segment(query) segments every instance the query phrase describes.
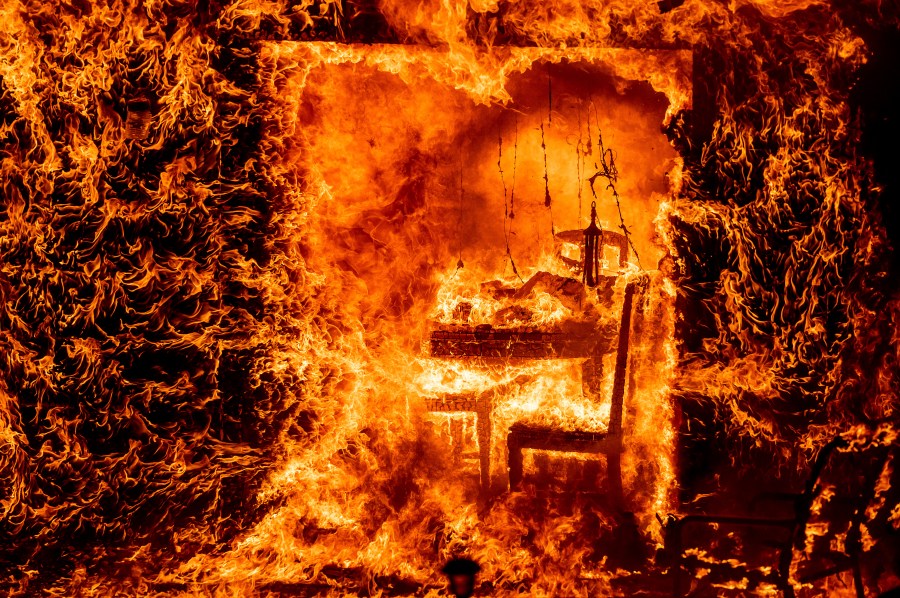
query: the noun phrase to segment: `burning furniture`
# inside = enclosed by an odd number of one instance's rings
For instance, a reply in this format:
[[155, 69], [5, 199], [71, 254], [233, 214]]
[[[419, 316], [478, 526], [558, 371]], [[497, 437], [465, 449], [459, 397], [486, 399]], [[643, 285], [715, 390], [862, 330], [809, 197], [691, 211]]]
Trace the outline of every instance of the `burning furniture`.
[[[582, 369], [585, 383], [592, 388], [600, 380], [596, 373], [602, 366], [600, 361], [608, 343], [586, 335], [516, 329], [494, 329], [487, 325], [472, 327], [455, 327], [451, 330], [434, 330], [430, 339], [431, 356], [454, 359], [477, 359], [489, 362], [505, 363], [519, 361], [584, 358]], [[494, 395], [509, 390], [508, 385], [494, 388], [474, 396], [447, 395], [437, 398], [426, 399], [426, 407], [430, 412], [451, 413], [475, 413], [477, 420], [478, 457], [482, 492], [488, 492], [491, 486], [490, 463]], [[521, 478], [521, 463], [517, 470], [513, 465], [513, 457], [511, 452], [510, 485], [514, 490]], [[520, 384], [527, 381], [527, 375], [516, 379], [512, 384]], [[517, 450], [521, 461], [521, 448], [531, 448], [524, 445]], [[518, 481], [512, 481], [517, 474]]]
[[[603, 356], [615, 353], [615, 361], [607, 430], [565, 430], [542, 424], [515, 422], [507, 434], [509, 489], [514, 491], [520, 489], [524, 476], [524, 449], [535, 449], [606, 456], [609, 501], [617, 508], [623, 503], [620, 459], [623, 441], [623, 413], [631, 336], [632, 311], [635, 297], [644, 282], [644, 278], [625, 283], [616, 343], [590, 326], [570, 327], [568, 331], [516, 328], [495, 328], [491, 324], [457, 325], [432, 331], [429, 342], [431, 356], [452, 359], [474, 359], [505, 363], [519, 361], [582, 358], [582, 382], [586, 400], [596, 401], [601, 393]], [[592, 225], [585, 231], [566, 231], [557, 235], [559, 242], [580, 246], [579, 259], [566, 258], [561, 249], [557, 257], [576, 274], [583, 274], [588, 287], [596, 287], [602, 277], [610, 287], [622, 276], [621, 272], [611, 276], [600, 275], [600, 260], [605, 246], [610, 245], [618, 250], [618, 265], [624, 269], [628, 255], [628, 241], [625, 235], [601, 232], [596, 223], [596, 211], [592, 209]], [[491, 488], [491, 452], [493, 397], [498, 389], [475, 396], [452, 395], [426, 399], [426, 407], [430, 412], [451, 413], [467, 412], [476, 414], [480, 481], [483, 494]], [[522, 287], [529, 291], [536, 283], [538, 274]]]
[[[609, 423], [606, 433], [583, 431], [560, 431], [527, 424], [514, 424], [510, 430], [508, 437], [510, 490], [518, 490], [523, 478], [523, 449], [535, 449], [606, 455], [610, 501], [615, 506], [622, 506], [622, 490], [620, 457], [622, 449], [622, 420], [631, 331], [631, 313], [637, 283], [630, 282], [626, 285], [619, 329]], [[594, 364], [600, 362], [596, 353], [588, 363]]]
[[[477, 420], [477, 435], [479, 448], [478, 455], [481, 488], [483, 492], [490, 487], [490, 467], [491, 417], [492, 404], [489, 396], [468, 397], [460, 396], [447, 396], [439, 399], [426, 399], [426, 409], [431, 412], [450, 413], [475, 413]], [[460, 447], [462, 434], [460, 430], [454, 429], [455, 445]]]
[[[743, 580], [752, 589], [762, 584], [772, 584], [788, 597], [795, 595], [792, 579], [800, 583], [810, 583], [850, 570], [852, 574], [856, 597], [864, 598], [866, 594], [862, 573], [863, 529], [868, 518], [888, 501], [876, 500], [878, 481], [898, 447], [876, 441], [864, 449], [839, 436], [824, 446], [819, 452], [801, 493], [769, 492], [758, 494], [749, 505], [750, 514], [716, 514], [694, 513], [678, 517], [672, 516], [663, 524], [665, 533], [665, 553], [673, 569], [674, 596], [687, 596], [686, 572], [704, 569], [706, 575]], [[704, 532], [713, 532], [713, 544], [723, 531], [729, 533], [737, 531], [744, 542], [775, 549], [776, 562], [771, 566], [754, 568], [734, 560], [708, 559], [704, 552], [692, 547], [704, 542]], [[828, 504], [834, 508], [826, 516], [832, 523], [843, 520], [844, 538], [839, 542], [819, 542], [828, 546], [825, 554], [808, 539], [815, 515], [822, 515]], [[810, 563], [798, 564], [795, 554], [813, 549], [817, 554]], [[833, 485], [824, 480], [829, 469], [836, 481]], [[839, 458], [844, 458], [843, 469], [834, 465]], [[765, 505], [769, 515], [761, 514]], [[875, 509], [867, 514], [874, 503]]]

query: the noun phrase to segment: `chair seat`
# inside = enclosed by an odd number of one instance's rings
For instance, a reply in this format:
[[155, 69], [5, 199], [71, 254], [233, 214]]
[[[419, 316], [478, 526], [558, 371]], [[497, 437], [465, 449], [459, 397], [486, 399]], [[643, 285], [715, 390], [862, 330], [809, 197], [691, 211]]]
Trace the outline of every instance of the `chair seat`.
[[511, 426], [507, 439], [509, 458], [509, 478], [511, 490], [517, 490], [522, 482], [524, 474], [524, 466], [523, 449], [547, 450], [564, 452], [598, 454], [603, 453], [614, 454], [621, 444], [616, 439], [605, 432], [571, 431], [560, 430], [541, 425], [518, 423]]

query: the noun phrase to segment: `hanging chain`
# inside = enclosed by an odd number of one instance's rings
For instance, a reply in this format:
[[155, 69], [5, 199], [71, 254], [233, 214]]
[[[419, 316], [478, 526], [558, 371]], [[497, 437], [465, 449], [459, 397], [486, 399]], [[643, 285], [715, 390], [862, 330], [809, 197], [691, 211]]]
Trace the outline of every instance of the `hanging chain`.
[[545, 207], [550, 208], [551, 206], [551, 197], [549, 189], [548, 162], [545, 138], [544, 124], [542, 119], [540, 127], [541, 135], [541, 146], [543, 154], [544, 168], [544, 174], [543, 178], [545, 183], [545, 194], [544, 203]]
[[579, 103], [577, 115], [578, 117], [578, 137], [576, 145], [576, 178], [578, 206], [577, 219], [577, 227], [581, 227], [582, 223], [581, 219], [582, 207], [582, 191], [584, 175], [584, 145], [582, 135], [582, 107]]
[[465, 266], [462, 257], [462, 219], [464, 195], [463, 178], [462, 160], [460, 160], [459, 175], [459, 198], [457, 220], [457, 232], [458, 254], [457, 271]]
[[[512, 233], [512, 224], [511, 219], [515, 215], [511, 213], [502, 164], [502, 158], [503, 154], [502, 149], [503, 142], [502, 137], [502, 131], [498, 128], [498, 159], [497, 163], [500, 178], [503, 190], [504, 202], [504, 216], [503, 225], [506, 254], [514, 274], [518, 277], [520, 281], [524, 282], [518, 271], [511, 252], [510, 241], [510, 237]], [[517, 140], [514, 151], [514, 159], [517, 153]], [[514, 161], [514, 170], [515, 168], [515, 159]]]
[[[514, 207], [515, 191], [516, 179], [517, 159], [518, 137], [518, 115], [515, 116], [515, 129], [514, 146], [513, 161], [512, 178], [510, 192], [510, 197], [509, 218], [514, 220], [515, 216]], [[510, 230], [512, 226], [510, 222]]]
[[606, 189], [610, 191], [615, 201], [620, 222], [620, 227], [640, 269], [644, 271], [637, 251], [633, 242], [632, 236], [625, 223], [622, 211], [620, 197], [615, 186], [618, 179], [618, 174], [613, 150], [605, 148], [602, 138], [602, 132], [598, 127], [598, 147], [600, 155], [600, 165], [595, 164], [596, 173], [588, 179], [593, 197], [596, 201], [598, 197], [594, 185], [597, 178], [604, 178], [607, 182]]

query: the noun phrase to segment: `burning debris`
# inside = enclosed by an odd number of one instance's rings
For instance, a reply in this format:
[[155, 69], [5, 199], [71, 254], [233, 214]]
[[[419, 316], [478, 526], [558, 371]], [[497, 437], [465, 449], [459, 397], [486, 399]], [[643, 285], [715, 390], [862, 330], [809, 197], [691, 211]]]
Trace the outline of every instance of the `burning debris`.
[[0, 214], [0, 574], [0, 588], [10, 596], [538, 595], [543, 596], [871, 596], [900, 585], [896, 259], [893, 214], [897, 91], [889, 86], [900, 12], [888, 2], [806, 0], [429, 3], [425, 2], [166, 2], [9, 3], [0, 27], [3, 210]]

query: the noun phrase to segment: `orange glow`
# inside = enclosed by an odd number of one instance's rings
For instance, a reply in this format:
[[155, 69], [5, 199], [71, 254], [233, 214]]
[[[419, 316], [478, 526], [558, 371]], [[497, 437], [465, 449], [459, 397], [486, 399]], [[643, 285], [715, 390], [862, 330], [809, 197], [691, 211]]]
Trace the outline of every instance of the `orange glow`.
[[[853, 10], [819, 0], [356, 1], [104, 2], [35, 3], [5, 2], [0, 21], [0, 164], [6, 209], [0, 213], [0, 456], [1, 560], [15, 564], [0, 582], [14, 596], [444, 595], [441, 565], [460, 555], [478, 561], [481, 594], [551, 596], [668, 595], [681, 569], [694, 590], [731, 595], [853, 595], [850, 569], [816, 578], [808, 572], [834, 554], [881, 555], [900, 525], [896, 456], [898, 303], [890, 294], [891, 252], [872, 160], [863, 156], [861, 113], [850, 91], [873, 52], [862, 33], [889, 10], [868, 0]], [[816, 473], [800, 527], [780, 582], [779, 560], [717, 520], [669, 554], [678, 521], [726, 505], [743, 517], [761, 479], [800, 489]], [[594, 201], [600, 238], [595, 287], [582, 270], [593, 261], [584, 239]], [[891, 574], [871, 566], [869, 590], [882, 590]], [[818, 472], [815, 459], [831, 440], [837, 455]], [[848, 488], [866, 500], [845, 514]]]

